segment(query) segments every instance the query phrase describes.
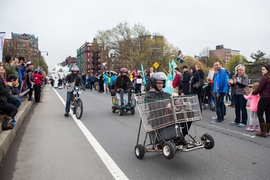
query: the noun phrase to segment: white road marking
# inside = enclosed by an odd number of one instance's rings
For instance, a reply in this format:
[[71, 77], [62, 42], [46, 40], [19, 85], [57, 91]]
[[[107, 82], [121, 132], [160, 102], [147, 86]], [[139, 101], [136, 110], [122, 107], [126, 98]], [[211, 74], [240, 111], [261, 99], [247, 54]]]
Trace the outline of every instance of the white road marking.
[[215, 127], [213, 128], [219, 129], [225, 131], [231, 132], [232, 133], [239, 134], [243, 136], [245, 136], [250, 138], [254, 138], [257, 136], [254, 136], [244, 133], [234, 130], [233, 130], [226, 128], [221, 127], [213, 124], [209, 124], [205, 122], [200, 122], [208, 126]]
[[[103, 148], [91, 133], [84, 125], [81, 121], [77, 119], [75, 115], [72, 114], [71, 116], [83, 133], [87, 139], [101, 159], [105, 165], [112, 175], [116, 180], [127, 180], [128, 178], [126, 176], [113, 160]], [[53, 87], [53, 89], [63, 104], [65, 105], [66, 103], [56, 90]]]

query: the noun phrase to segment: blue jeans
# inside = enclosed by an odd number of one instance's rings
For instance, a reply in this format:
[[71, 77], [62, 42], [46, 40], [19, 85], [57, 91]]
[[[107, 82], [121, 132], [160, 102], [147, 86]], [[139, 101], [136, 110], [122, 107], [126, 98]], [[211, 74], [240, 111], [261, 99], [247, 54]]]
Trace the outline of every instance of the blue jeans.
[[15, 105], [15, 106], [18, 110], [22, 102], [22, 99], [20, 98], [13, 98], [11, 99], [7, 99], [7, 102], [12, 104]]
[[216, 97], [216, 93], [215, 96], [215, 103], [217, 118], [217, 120], [224, 120], [225, 110], [224, 105], [225, 107], [224, 102], [224, 96], [226, 95], [225, 93], [221, 93], [219, 97]]
[[66, 104], [66, 108], [65, 109], [66, 113], [69, 113], [70, 111], [70, 104], [73, 96], [73, 92], [67, 92]]
[[[241, 123], [246, 125], [247, 123], [247, 112], [246, 107], [247, 101], [244, 97], [243, 95], [234, 95], [235, 112], [236, 117], [235, 122], [235, 123], [239, 123], [241, 122]], [[241, 120], [240, 111], [242, 112], [242, 122], [239, 120]]]

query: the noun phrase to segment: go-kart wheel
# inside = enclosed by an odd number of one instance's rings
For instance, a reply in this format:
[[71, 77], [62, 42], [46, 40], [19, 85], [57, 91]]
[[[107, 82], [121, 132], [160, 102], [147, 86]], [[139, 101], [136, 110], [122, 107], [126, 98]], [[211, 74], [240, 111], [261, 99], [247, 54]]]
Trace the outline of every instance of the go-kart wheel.
[[119, 116], [122, 116], [123, 114], [123, 109], [119, 109]]
[[131, 108], [130, 111], [133, 116], [135, 113], [135, 109], [133, 108]]
[[169, 141], [168, 141], [164, 143], [162, 149], [163, 154], [166, 159], [172, 159], [175, 155], [176, 148], [175, 147], [173, 143]]
[[201, 141], [202, 140], [204, 144], [204, 148], [207, 149], [212, 149], [214, 146], [214, 140], [212, 136], [207, 133], [206, 133], [201, 137]]
[[142, 159], [144, 156], [145, 152], [145, 148], [140, 144], [139, 144], [135, 146], [135, 151], [134, 149], [135, 155], [138, 159]]
[[115, 113], [116, 109], [113, 105], [111, 109], [112, 113]]

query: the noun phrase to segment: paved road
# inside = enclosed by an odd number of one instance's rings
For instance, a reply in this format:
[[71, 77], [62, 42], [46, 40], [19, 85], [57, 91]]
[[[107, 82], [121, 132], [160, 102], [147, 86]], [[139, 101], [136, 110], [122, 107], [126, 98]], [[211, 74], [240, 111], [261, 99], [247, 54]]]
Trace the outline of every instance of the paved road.
[[233, 126], [229, 124], [233, 120], [234, 114], [234, 109], [227, 107], [227, 118], [223, 124], [211, 124], [211, 117], [215, 115], [213, 111], [207, 110], [203, 111], [203, 120], [197, 123], [198, 137], [207, 132], [213, 136], [215, 140], [215, 147], [211, 150], [200, 149], [196, 151], [176, 154], [175, 158], [171, 160], [166, 160], [161, 153], [146, 153], [142, 160], [138, 160], [134, 154], [134, 148], [137, 136], [139, 124], [139, 116], [138, 111], [133, 115], [128, 115], [120, 116], [116, 113], [111, 113], [111, 98], [109, 94], [101, 94], [94, 91], [86, 91], [82, 95], [84, 106], [84, 113], [81, 120], [75, 120], [71, 117], [67, 118], [63, 117], [64, 111], [64, 106], [61, 98], [65, 99], [65, 90], [54, 90], [47, 86], [44, 90], [43, 103], [34, 106], [24, 122], [9, 150], [0, 167], [0, 180], [15, 179], [98, 179], [199, 179], [270, 179], [269, 169], [270, 161], [269, 155], [270, 143], [270, 138], [264, 138], [256, 137], [254, 133], [245, 131], [244, 129]]

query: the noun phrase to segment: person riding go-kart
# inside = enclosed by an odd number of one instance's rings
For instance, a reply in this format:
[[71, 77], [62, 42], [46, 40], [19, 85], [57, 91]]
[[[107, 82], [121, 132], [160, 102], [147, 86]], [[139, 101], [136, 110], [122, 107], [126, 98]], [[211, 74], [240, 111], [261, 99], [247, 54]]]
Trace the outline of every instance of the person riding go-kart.
[[[150, 79], [150, 82], [151, 90], [147, 92], [145, 98], [146, 102], [154, 102], [152, 101], [168, 98], [172, 95], [170, 93], [166, 92], [165, 92], [161, 89], [165, 88], [165, 85], [167, 77], [166, 77], [165, 73], [161, 72], [158, 72], [154, 74], [153, 75]], [[188, 134], [188, 129], [190, 128], [191, 124], [191, 122], [189, 122], [187, 123], [188, 127], [185, 126], [185, 123], [184, 123], [180, 126], [185, 128], [182, 129], [182, 133], [181, 133], [179, 138], [176, 140], [178, 144], [187, 145], [187, 142], [184, 137], [185, 137], [186, 134]], [[174, 129], [174, 126], [170, 126], [163, 129], [162, 131], [168, 129]], [[170, 103], [163, 106], [170, 108], [171, 104]], [[156, 106], [155, 108], [157, 108]], [[159, 108], [161, 108], [160, 106]]]
[[67, 94], [66, 103], [65, 112], [64, 116], [67, 117], [69, 116], [70, 106], [71, 100], [72, 100], [74, 87], [69, 86], [71, 85], [69, 84], [75, 83], [75, 85], [73, 86], [77, 86], [81, 88], [80, 89], [82, 88], [82, 80], [80, 76], [79, 74], [78, 76], [79, 70], [80, 69], [76, 66], [73, 66], [71, 70], [72, 73], [68, 74], [66, 77], [65, 82], [66, 80]]
[[115, 91], [118, 93], [120, 93], [120, 96], [121, 106], [123, 106], [125, 105], [125, 102], [123, 100], [124, 93], [128, 93], [128, 102], [126, 102], [127, 105], [130, 105], [131, 103], [131, 88], [133, 88], [133, 85], [129, 77], [128, 76], [128, 70], [125, 68], [121, 68], [120, 72], [120, 76], [117, 77], [115, 85]]

